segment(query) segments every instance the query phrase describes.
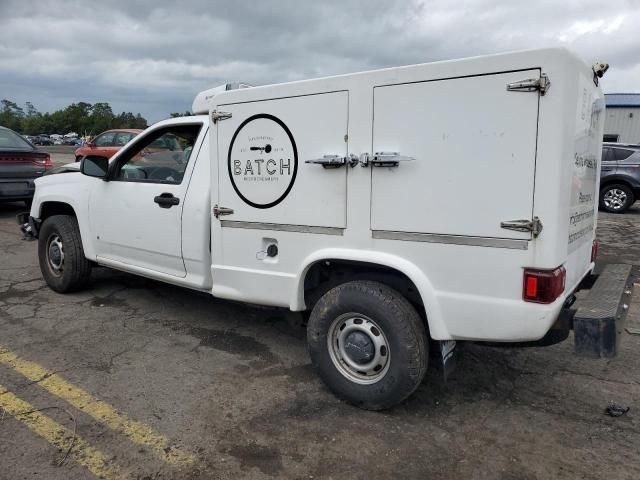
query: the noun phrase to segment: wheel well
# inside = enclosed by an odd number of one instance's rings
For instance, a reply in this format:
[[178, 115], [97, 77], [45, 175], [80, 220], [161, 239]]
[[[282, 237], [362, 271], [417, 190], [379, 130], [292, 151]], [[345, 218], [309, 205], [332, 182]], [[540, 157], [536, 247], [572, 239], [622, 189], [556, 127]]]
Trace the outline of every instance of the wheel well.
[[40, 220], [43, 221], [47, 218], [56, 215], [67, 215], [71, 216], [76, 217], [75, 211], [69, 204], [61, 202], [51, 201], [42, 204], [40, 210]]
[[634, 187], [632, 186], [630, 182], [626, 181], [625, 179], [617, 178], [612, 178], [614, 179], [609, 179], [600, 185], [600, 191], [601, 191], [606, 187], [610, 185], [614, 185], [619, 184], [623, 185], [629, 188], [632, 192], [634, 191]]
[[376, 264], [364, 262], [343, 260], [326, 259], [317, 262], [310, 266], [305, 276], [304, 283], [304, 298], [306, 307], [311, 310], [317, 301], [328, 291], [340, 284], [355, 280], [368, 280], [380, 282], [396, 290], [411, 302], [422, 317], [426, 319], [426, 315], [422, 299], [417, 288], [410, 278], [403, 273], [393, 268]]

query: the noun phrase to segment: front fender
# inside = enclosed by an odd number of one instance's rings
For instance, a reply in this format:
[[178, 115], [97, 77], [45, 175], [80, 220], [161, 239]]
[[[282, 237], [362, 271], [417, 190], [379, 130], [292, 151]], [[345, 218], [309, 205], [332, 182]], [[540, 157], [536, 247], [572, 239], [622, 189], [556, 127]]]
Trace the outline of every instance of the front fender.
[[89, 182], [98, 180], [76, 173], [66, 173], [66, 174], [54, 175], [38, 178], [35, 182], [36, 188], [30, 213], [33, 218], [42, 220], [43, 206], [50, 201], [68, 205], [73, 209], [79, 226], [85, 257], [94, 261], [96, 257], [95, 249], [92, 240], [93, 236], [89, 219], [89, 201], [90, 187]]
[[403, 258], [391, 254], [373, 251], [336, 248], [330, 248], [317, 251], [305, 258], [295, 277], [295, 289], [290, 302], [292, 311], [300, 311], [306, 308], [304, 298], [304, 281], [307, 273], [312, 265], [320, 261], [335, 260], [355, 261], [378, 265], [394, 269], [406, 275], [416, 286], [423, 302], [431, 335], [433, 339], [449, 338], [449, 333], [443, 320], [435, 290], [425, 273], [414, 264]]

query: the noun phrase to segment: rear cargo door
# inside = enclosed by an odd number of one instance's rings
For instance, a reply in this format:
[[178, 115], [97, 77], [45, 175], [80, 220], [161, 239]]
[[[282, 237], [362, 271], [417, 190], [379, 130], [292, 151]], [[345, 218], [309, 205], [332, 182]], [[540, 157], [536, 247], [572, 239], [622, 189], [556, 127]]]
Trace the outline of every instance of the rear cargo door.
[[344, 91], [219, 106], [219, 109], [231, 114], [231, 118], [218, 122], [218, 179], [219, 187], [218, 204], [227, 209], [220, 218], [223, 227], [249, 229], [254, 228], [296, 231], [307, 231], [303, 227], [320, 227], [341, 229], [346, 227], [346, 167], [326, 168], [319, 163], [307, 163], [308, 160], [319, 161], [329, 154], [343, 159], [347, 153], [348, 92]]
[[415, 160], [402, 160], [392, 167], [372, 167], [372, 200], [371, 223], [372, 230], [514, 239], [531, 239], [531, 233], [504, 229], [499, 226], [503, 220], [532, 219], [539, 93], [507, 91], [507, 84], [541, 76], [539, 69], [374, 87], [374, 115], [373, 152], [394, 152]]

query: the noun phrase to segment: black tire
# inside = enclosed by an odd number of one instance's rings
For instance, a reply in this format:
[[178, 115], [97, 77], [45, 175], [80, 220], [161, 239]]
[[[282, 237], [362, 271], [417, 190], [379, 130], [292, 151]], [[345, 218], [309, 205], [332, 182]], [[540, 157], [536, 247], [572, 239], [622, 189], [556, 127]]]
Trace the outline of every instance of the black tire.
[[46, 282], [51, 289], [60, 293], [66, 293], [78, 290], [86, 285], [89, 279], [91, 271], [91, 263], [85, 258], [78, 224], [76, 218], [68, 215], [55, 215], [44, 220], [39, 233], [38, 248], [39, 263], [42, 274]]
[[602, 188], [600, 194], [600, 199], [599, 203], [602, 210], [612, 213], [623, 213], [629, 209], [635, 202], [635, 197], [633, 192], [626, 184], [610, 184]]
[[[327, 386], [340, 398], [359, 407], [370, 410], [380, 410], [392, 407], [410, 396], [422, 382], [428, 366], [428, 337], [423, 320], [409, 301], [398, 292], [380, 283], [371, 281], [352, 281], [335, 287], [322, 296], [313, 308], [307, 329], [308, 347], [312, 363]], [[349, 347], [356, 358], [364, 352], [381, 351], [387, 358], [380, 356], [380, 363], [371, 370], [369, 377], [354, 371], [346, 361], [338, 359], [341, 342], [339, 338], [345, 331], [360, 332], [352, 328], [359, 328], [368, 331], [369, 343], [380, 340], [388, 349], [368, 346], [365, 340], [365, 347], [355, 345], [363, 338], [351, 337], [351, 333], [342, 341], [345, 353]], [[376, 332], [384, 338], [375, 340]], [[350, 361], [354, 362], [354, 358], [347, 353]], [[356, 325], [358, 319], [365, 321]], [[374, 356], [372, 363], [378, 362]]]

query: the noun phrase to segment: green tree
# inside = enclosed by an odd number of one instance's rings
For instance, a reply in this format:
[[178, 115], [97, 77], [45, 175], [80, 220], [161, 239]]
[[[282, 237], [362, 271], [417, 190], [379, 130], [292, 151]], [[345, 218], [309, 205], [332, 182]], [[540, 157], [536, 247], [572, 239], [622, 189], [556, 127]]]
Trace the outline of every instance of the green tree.
[[15, 103], [6, 99], [0, 100], [0, 125], [4, 126], [13, 130], [18, 131], [22, 130], [22, 121], [24, 117], [24, 110]]
[[32, 102], [25, 102], [25, 108], [18, 106], [15, 102], [5, 99], [0, 102], [0, 125], [5, 126], [21, 133], [31, 135], [56, 133], [63, 134], [74, 132], [84, 135], [94, 135], [111, 128], [137, 128], [142, 129], [147, 128], [147, 121], [140, 113], [124, 112], [115, 115], [109, 103], [97, 103], [93, 105], [86, 102], [73, 103], [62, 109], [49, 113], [40, 113]]

